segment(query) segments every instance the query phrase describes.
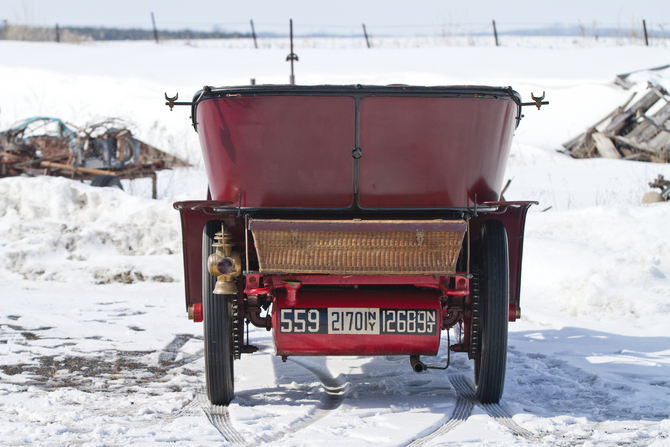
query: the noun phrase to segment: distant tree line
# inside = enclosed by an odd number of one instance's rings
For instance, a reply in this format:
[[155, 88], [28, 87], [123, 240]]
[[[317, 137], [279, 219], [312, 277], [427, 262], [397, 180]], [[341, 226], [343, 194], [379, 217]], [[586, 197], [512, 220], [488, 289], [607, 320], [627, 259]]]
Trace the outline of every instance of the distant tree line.
[[[56, 26], [52, 28], [36, 27], [21, 25], [12, 25], [5, 21], [0, 27], [0, 39], [5, 40], [40, 41], [54, 41], [69, 42], [129, 40], [154, 40], [153, 30], [139, 29], [135, 28], [131, 29], [92, 27], [60, 27]], [[251, 33], [228, 32], [216, 30], [211, 32], [187, 30], [170, 31], [166, 30], [158, 30], [159, 39], [167, 40], [178, 39], [186, 40], [191, 39], [214, 39], [247, 38], [251, 37]]]
[[[90, 41], [153, 40], [155, 32], [151, 29], [133, 29], [94, 27], [57, 27], [35, 27], [9, 24], [6, 20], [0, 26], [0, 40], [47, 41], [56, 41], [72, 43]], [[600, 37], [620, 37], [637, 38], [643, 35], [643, 28], [601, 26], [595, 23], [591, 25], [570, 25], [530, 26], [524, 29], [498, 30], [499, 35], [536, 36], [570, 36], [593, 37], [597, 40]], [[228, 32], [214, 28], [213, 32], [188, 30], [190, 29], [172, 31], [164, 30], [157, 30], [159, 40], [168, 40], [177, 39], [182, 40], [252, 38], [252, 33]], [[461, 26], [450, 29], [444, 28], [436, 33], [442, 37], [461, 36], [479, 36], [491, 34], [490, 24], [479, 26], [480, 30], [465, 32]], [[656, 24], [653, 28], [649, 26], [647, 30], [649, 38], [666, 39], [666, 31], [663, 24]], [[351, 33], [347, 35], [320, 32], [310, 34], [309, 37], [351, 37]], [[257, 37], [279, 37], [287, 34], [270, 32], [256, 32]], [[392, 33], [385, 36], [393, 36]]]
[[[93, 27], [67, 27], [62, 29], [78, 35], [89, 37], [93, 40], [150, 40], [154, 38], [153, 31], [144, 29], [95, 28]], [[238, 32], [213, 31], [211, 32], [195, 31], [186, 29], [176, 31], [158, 30], [159, 39], [221, 39], [230, 38], [251, 37], [251, 34], [242, 34]]]

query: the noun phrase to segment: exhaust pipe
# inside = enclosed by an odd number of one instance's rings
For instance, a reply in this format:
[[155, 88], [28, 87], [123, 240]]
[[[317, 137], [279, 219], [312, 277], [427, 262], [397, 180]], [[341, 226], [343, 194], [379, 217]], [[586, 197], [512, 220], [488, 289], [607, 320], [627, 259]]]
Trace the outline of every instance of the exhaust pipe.
[[427, 370], [427, 366], [420, 360], [420, 356], [418, 355], [410, 355], [410, 363], [412, 368], [416, 373], [420, 373], [425, 371]]

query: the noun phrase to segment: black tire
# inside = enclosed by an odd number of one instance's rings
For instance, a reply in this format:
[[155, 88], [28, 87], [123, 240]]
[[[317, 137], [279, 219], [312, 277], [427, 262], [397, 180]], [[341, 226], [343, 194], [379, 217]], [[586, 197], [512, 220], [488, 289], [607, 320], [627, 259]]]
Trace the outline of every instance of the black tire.
[[99, 175], [94, 177], [91, 182], [91, 186], [98, 187], [115, 187], [119, 189], [123, 190], [122, 185], [118, 177], [111, 175]]
[[475, 396], [481, 403], [498, 403], [503, 393], [505, 376], [508, 332], [509, 302], [509, 270], [507, 237], [504, 225], [499, 221], [491, 220], [483, 223], [477, 266], [479, 287], [478, 311], [479, 317], [479, 323], [475, 361]]
[[234, 397], [234, 370], [233, 363], [234, 359], [233, 338], [233, 300], [237, 299], [236, 295], [220, 295], [212, 293], [217, 279], [206, 270], [207, 258], [215, 251], [212, 245], [215, 233], [221, 231], [221, 224], [217, 222], [207, 222], [203, 236], [203, 313], [205, 352], [205, 367], [206, 387], [208, 398], [213, 405], [223, 405], [227, 406]]

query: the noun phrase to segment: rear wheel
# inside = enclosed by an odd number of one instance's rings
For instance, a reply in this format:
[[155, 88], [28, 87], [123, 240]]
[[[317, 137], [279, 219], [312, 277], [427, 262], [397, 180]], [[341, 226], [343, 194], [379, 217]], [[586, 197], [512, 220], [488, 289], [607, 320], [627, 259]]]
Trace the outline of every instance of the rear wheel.
[[203, 236], [203, 313], [205, 352], [205, 369], [207, 396], [213, 405], [228, 405], [234, 396], [234, 371], [233, 362], [234, 358], [233, 335], [233, 303], [237, 299], [236, 295], [221, 295], [212, 293], [217, 279], [207, 271], [206, 267], [209, 256], [215, 251], [212, 245], [215, 233], [221, 231], [221, 225], [217, 222], [207, 222]]
[[480, 296], [474, 298], [478, 319], [474, 340], [476, 344], [475, 359], [475, 396], [481, 403], [498, 403], [503, 393], [506, 364], [509, 304], [509, 275], [507, 238], [505, 229], [501, 221], [489, 220], [483, 224], [479, 249], [477, 281], [479, 287], [474, 287]]

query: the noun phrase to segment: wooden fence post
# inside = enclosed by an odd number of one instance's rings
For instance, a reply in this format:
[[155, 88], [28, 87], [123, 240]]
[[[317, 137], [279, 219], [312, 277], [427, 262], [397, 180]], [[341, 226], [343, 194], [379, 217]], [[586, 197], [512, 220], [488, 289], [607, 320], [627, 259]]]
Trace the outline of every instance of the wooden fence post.
[[155, 22], [154, 14], [155, 13], [151, 12], [151, 16], [152, 20], [154, 37], [157, 44], [159, 43], [158, 35]]
[[60, 31], [59, 26], [60, 25], [56, 24], [55, 33], [56, 31], [56, 42], [59, 43], [60, 41]]
[[363, 23], [362, 25], [366, 42], [368, 48], [371, 48], [371, 46], [368, 35], [367, 33], [365, 24]]
[[256, 33], [255, 34], [254, 24], [252, 19], [250, 19], [251, 28], [252, 32], [252, 36], [254, 41], [255, 48], [258, 49]]
[[643, 26], [645, 41], [646, 46], [649, 46], [648, 35], [647, 33], [646, 20], [643, 19]]
[[493, 28], [494, 35], [495, 41], [496, 46], [499, 46], [498, 36], [496, 26], [495, 20], [492, 20]]

